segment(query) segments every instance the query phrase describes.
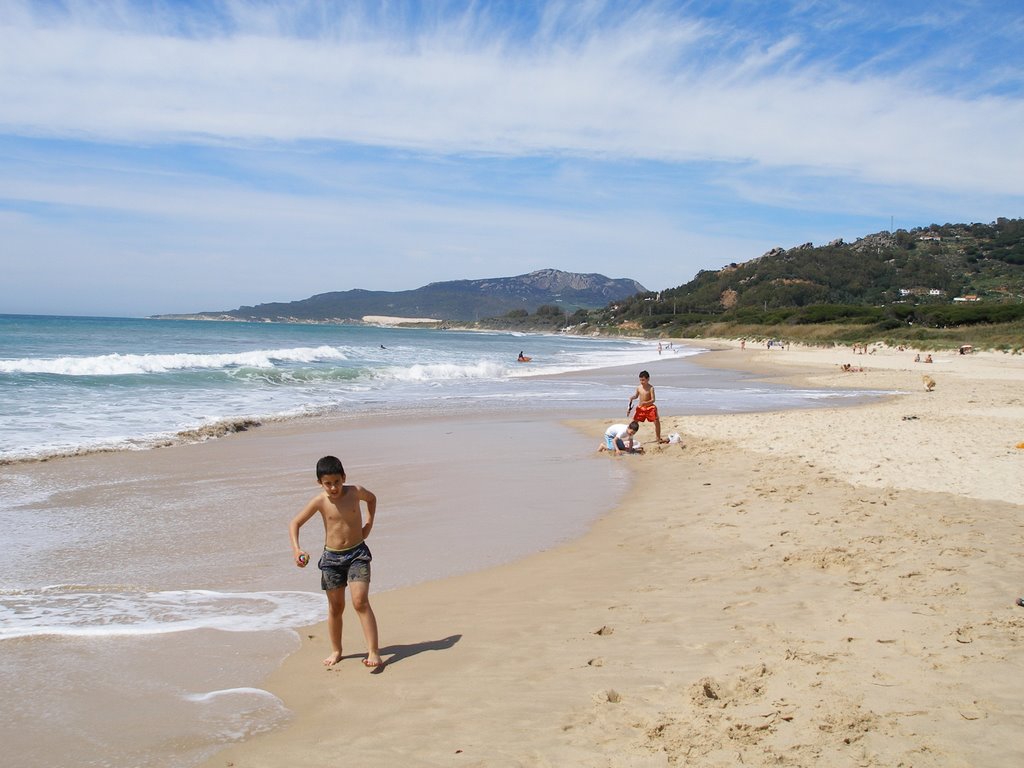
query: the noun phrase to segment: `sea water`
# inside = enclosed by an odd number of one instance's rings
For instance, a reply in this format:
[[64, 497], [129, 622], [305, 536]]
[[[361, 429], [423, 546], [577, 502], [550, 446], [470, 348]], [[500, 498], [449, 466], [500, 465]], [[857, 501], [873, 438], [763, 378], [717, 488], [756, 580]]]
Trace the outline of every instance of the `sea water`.
[[[598, 382], [551, 376], [697, 354], [700, 348], [658, 346], [655, 342], [626, 339], [584, 338], [566, 334], [534, 335], [386, 328], [368, 326], [0, 315], [0, 461], [52, 457], [98, 450], [143, 449], [171, 441], [202, 439], [248, 424], [317, 415], [358, 415], [449, 408], [464, 413], [532, 407], [542, 403], [570, 411], [604, 406], [622, 399], [622, 384], [610, 388]], [[730, 386], [717, 381], [704, 388], [689, 383], [682, 392], [661, 384], [658, 399], [676, 411], [741, 410], [794, 406], [831, 394], [752, 385]], [[528, 363], [516, 362], [520, 351], [533, 359]]]
[[[582, 534], [591, 521], [615, 504], [626, 487], [625, 463], [601, 460], [593, 452], [595, 441], [558, 426], [557, 419], [575, 416], [622, 420], [640, 367], [676, 360], [671, 376], [654, 376], [663, 413], [758, 410], [817, 405], [850, 395], [768, 386], [747, 378], [686, 365], [685, 358], [703, 350], [635, 340], [329, 325], [268, 324], [132, 319], [0, 316], [0, 577], [0, 684], [5, 692], [0, 719], [0, 740], [17, 765], [179, 766], [193, 764], [219, 745], [280, 725], [289, 713], [258, 684], [298, 644], [295, 628], [322, 620], [325, 606], [313, 569], [295, 569], [286, 538], [287, 520], [315, 490], [311, 466], [322, 453], [341, 452], [353, 479], [377, 492], [381, 503], [373, 538], [375, 591], [506, 562]], [[254, 441], [215, 438], [241, 425], [278, 429]], [[446, 560], [432, 559], [422, 542], [445, 542]], [[542, 503], [520, 504], [521, 487]], [[333, 426], [347, 423], [342, 446]], [[314, 532], [303, 543], [314, 552]]]
[[[42, 458], [91, 450], [145, 448], [190, 434], [200, 438], [251, 420], [264, 422], [320, 414], [353, 415], [435, 407], [439, 402], [463, 411], [494, 407], [517, 407], [526, 396], [576, 400], [580, 392], [560, 384], [544, 390], [520, 385], [525, 377], [650, 360], [653, 346], [627, 341], [587, 340], [569, 336], [530, 336], [384, 328], [352, 325], [313, 325], [131, 319], [0, 316], [0, 403], [4, 404], [0, 433], [0, 459]], [[528, 365], [516, 362], [520, 350], [533, 359]]]

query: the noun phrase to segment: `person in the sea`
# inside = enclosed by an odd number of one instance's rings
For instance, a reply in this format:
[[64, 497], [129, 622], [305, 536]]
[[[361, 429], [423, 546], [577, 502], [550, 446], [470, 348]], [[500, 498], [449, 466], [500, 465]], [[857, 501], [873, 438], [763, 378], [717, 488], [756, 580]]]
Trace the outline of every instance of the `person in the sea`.
[[655, 392], [653, 387], [650, 383], [650, 376], [647, 370], [642, 370], [639, 375], [639, 384], [636, 390], [629, 400], [627, 415], [632, 411], [633, 401], [639, 400], [633, 416], [635, 422], [653, 422], [658, 444], [669, 442], [661, 437], [661, 425], [657, 407], [655, 403]]
[[599, 451], [612, 451], [616, 454], [627, 453], [642, 453], [644, 448], [634, 442], [634, 437], [640, 427], [635, 420], [627, 424], [614, 424], [608, 427], [604, 435], [604, 443], [599, 447]]
[[[376, 510], [376, 495], [359, 485], [345, 485], [346, 475], [341, 461], [333, 456], [323, 456], [316, 465], [316, 476], [322, 491], [312, 498], [290, 523], [290, 534], [295, 564], [302, 569], [309, 563], [309, 555], [300, 547], [299, 529], [318, 512], [321, 516], [325, 532], [324, 550], [318, 564], [321, 571], [321, 585], [328, 600], [328, 632], [333, 652], [322, 661], [328, 668], [342, 660], [342, 617], [345, 606], [345, 587], [349, 589], [353, 608], [360, 621], [367, 648], [367, 657], [362, 661], [365, 666], [375, 669], [383, 665], [379, 650], [378, 627], [369, 599], [371, 553], [365, 541], [373, 527]], [[361, 503], [366, 505], [365, 523]]]
[[524, 355], [523, 351], [520, 351], [518, 358], [517, 357], [518, 362], [527, 362], [531, 359]]

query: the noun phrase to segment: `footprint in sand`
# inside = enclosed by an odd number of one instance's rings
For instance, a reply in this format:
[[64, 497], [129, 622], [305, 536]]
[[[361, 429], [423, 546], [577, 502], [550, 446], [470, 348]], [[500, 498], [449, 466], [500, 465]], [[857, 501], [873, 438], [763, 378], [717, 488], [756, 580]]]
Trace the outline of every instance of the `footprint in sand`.
[[958, 628], [955, 633], [955, 638], [957, 642], [964, 644], [972, 643], [974, 639], [972, 625], [965, 625], [965, 626]]
[[621, 702], [621, 695], [613, 689], [609, 689], [596, 693], [593, 698], [596, 703], [601, 704], [606, 703], [617, 704]]
[[961, 716], [966, 720], [972, 721], [987, 718], [987, 713], [978, 706], [976, 701], [963, 704], [958, 708]]
[[745, 600], [725, 605], [722, 610], [726, 611], [735, 609], [736, 608], [743, 608], [755, 605], [755, 602], [750, 600]]

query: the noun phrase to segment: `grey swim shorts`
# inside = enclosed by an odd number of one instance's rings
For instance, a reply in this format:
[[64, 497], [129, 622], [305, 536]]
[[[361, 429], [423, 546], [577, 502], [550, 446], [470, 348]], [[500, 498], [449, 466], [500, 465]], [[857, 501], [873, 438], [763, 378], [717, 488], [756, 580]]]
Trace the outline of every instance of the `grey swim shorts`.
[[340, 551], [325, 549], [318, 564], [322, 573], [321, 584], [323, 590], [329, 590], [343, 588], [350, 582], [370, 582], [370, 563], [372, 555], [366, 543], [362, 542], [354, 547]]

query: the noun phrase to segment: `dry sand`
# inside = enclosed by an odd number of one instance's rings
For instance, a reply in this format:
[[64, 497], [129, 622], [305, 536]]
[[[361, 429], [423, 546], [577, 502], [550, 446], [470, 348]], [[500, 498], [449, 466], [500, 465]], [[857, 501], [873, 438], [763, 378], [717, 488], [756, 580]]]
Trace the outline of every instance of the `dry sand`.
[[[623, 503], [580, 540], [499, 568], [379, 594], [374, 600], [387, 668], [371, 674], [358, 663], [364, 645], [353, 615], [345, 626], [346, 659], [330, 672], [319, 664], [328, 649], [324, 625], [302, 630], [302, 647], [267, 684], [296, 714], [290, 726], [224, 750], [209, 761], [210, 766], [358, 765], [369, 766], [1015, 766], [1024, 764], [1024, 658], [1024, 610], [1013, 602], [1024, 590], [1024, 448], [1024, 359], [996, 354], [941, 355], [930, 365], [912, 363], [913, 352], [745, 348], [724, 344], [702, 359], [710, 366], [737, 367], [789, 382], [878, 389], [903, 393], [858, 407], [678, 418], [663, 413], [663, 433], [681, 432], [685, 447], [649, 445], [645, 456], [607, 457], [635, 468], [635, 487]], [[927, 372], [937, 384], [927, 393], [920, 377]], [[867, 370], [842, 373], [842, 363]], [[597, 435], [602, 424], [579, 425]]]

